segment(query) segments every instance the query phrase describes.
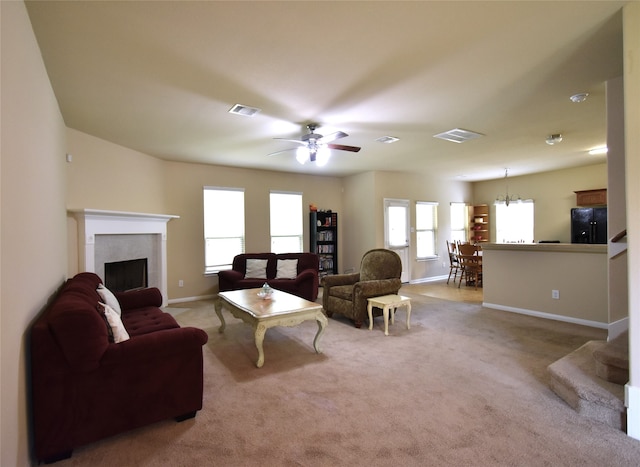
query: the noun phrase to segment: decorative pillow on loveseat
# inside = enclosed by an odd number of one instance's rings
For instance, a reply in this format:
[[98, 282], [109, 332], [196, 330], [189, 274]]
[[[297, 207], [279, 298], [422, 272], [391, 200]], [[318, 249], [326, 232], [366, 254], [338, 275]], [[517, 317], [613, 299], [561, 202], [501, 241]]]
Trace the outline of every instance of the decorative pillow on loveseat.
[[100, 302], [99, 304], [103, 307], [104, 312], [107, 322], [107, 324], [110, 328], [111, 332], [109, 336], [113, 336], [114, 343], [119, 343], [124, 341], [129, 340], [130, 337], [123, 324], [120, 315], [108, 305]]
[[121, 316], [121, 308], [119, 303], [117, 299], [113, 293], [107, 288], [102, 284], [98, 284], [97, 291], [101, 298], [104, 304], [109, 305], [113, 311], [117, 313], [118, 316]]
[[276, 279], [295, 279], [297, 276], [298, 259], [277, 259], [277, 268]]
[[246, 267], [245, 278], [256, 278], [265, 279], [268, 277], [266, 272], [268, 260], [266, 259], [246, 259]]

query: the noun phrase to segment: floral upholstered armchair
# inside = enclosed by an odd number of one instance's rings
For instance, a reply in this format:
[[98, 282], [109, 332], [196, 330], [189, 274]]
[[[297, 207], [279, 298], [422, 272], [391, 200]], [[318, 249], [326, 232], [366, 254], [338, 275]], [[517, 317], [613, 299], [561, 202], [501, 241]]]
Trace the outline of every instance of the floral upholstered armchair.
[[[325, 276], [322, 280], [323, 292], [323, 307], [326, 313], [330, 317], [335, 313], [339, 313], [353, 320], [356, 328], [360, 328], [367, 316], [367, 299], [390, 294], [397, 294], [401, 286], [400, 278], [402, 270], [401, 260], [397, 253], [386, 249], [374, 249], [365, 253], [361, 261], [360, 272], [357, 273]], [[376, 315], [382, 312], [378, 309]]]

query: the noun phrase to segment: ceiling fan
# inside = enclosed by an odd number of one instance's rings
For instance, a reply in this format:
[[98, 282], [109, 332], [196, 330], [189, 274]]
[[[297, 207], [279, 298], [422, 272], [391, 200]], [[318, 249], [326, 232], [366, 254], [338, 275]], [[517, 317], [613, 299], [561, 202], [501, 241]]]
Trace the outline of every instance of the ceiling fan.
[[300, 144], [299, 148], [292, 148], [272, 153], [269, 156], [292, 150], [296, 150], [296, 158], [302, 165], [308, 160], [312, 162], [316, 162], [320, 166], [326, 164], [330, 154], [330, 149], [333, 149], [352, 152], [356, 152], [360, 151], [360, 147], [337, 144], [331, 142], [349, 135], [340, 131], [324, 136], [314, 132], [317, 128], [317, 124], [307, 124], [308, 133], [302, 136], [300, 140], [281, 138], [273, 138], [280, 140], [288, 141]]

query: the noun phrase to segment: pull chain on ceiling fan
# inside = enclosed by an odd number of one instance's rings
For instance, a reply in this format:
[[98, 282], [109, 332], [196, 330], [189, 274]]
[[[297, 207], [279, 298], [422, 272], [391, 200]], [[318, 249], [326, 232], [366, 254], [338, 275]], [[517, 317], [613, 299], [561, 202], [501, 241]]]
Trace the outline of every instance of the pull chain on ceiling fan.
[[325, 165], [330, 155], [330, 149], [354, 152], [360, 151], [360, 147], [336, 144], [332, 144], [331, 142], [349, 135], [340, 131], [324, 136], [314, 132], [317, 128], [317, 124], [308, 124], [307, 128], [309, 132], [299, 140], [283, 138], [274, 138], [274, 139], [293, 142], [302, 145], [297, 148], [292, 148], [272, 153], [268, 155], [270, 156], [293, 150], [296, 150], [296, 158], [302, 165], [308, 160], [320, 166]]

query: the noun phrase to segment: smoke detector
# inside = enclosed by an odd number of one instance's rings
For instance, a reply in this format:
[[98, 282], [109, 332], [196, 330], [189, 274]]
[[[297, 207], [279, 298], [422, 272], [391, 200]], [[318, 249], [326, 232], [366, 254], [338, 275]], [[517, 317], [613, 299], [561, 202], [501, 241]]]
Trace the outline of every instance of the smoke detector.
[[548, 136], [547, 136], [546, 140], [545, 140], [548, 145], [554, 145], [561, 142], [563, 138], [561, 134], [552, 134]]
[[585, 92], [581, 93], [578, 93], [571, 96], [570, 95], [570, 100], [575, 103], [580, 103], [585, 101], [589, 95], [589, 93]]

